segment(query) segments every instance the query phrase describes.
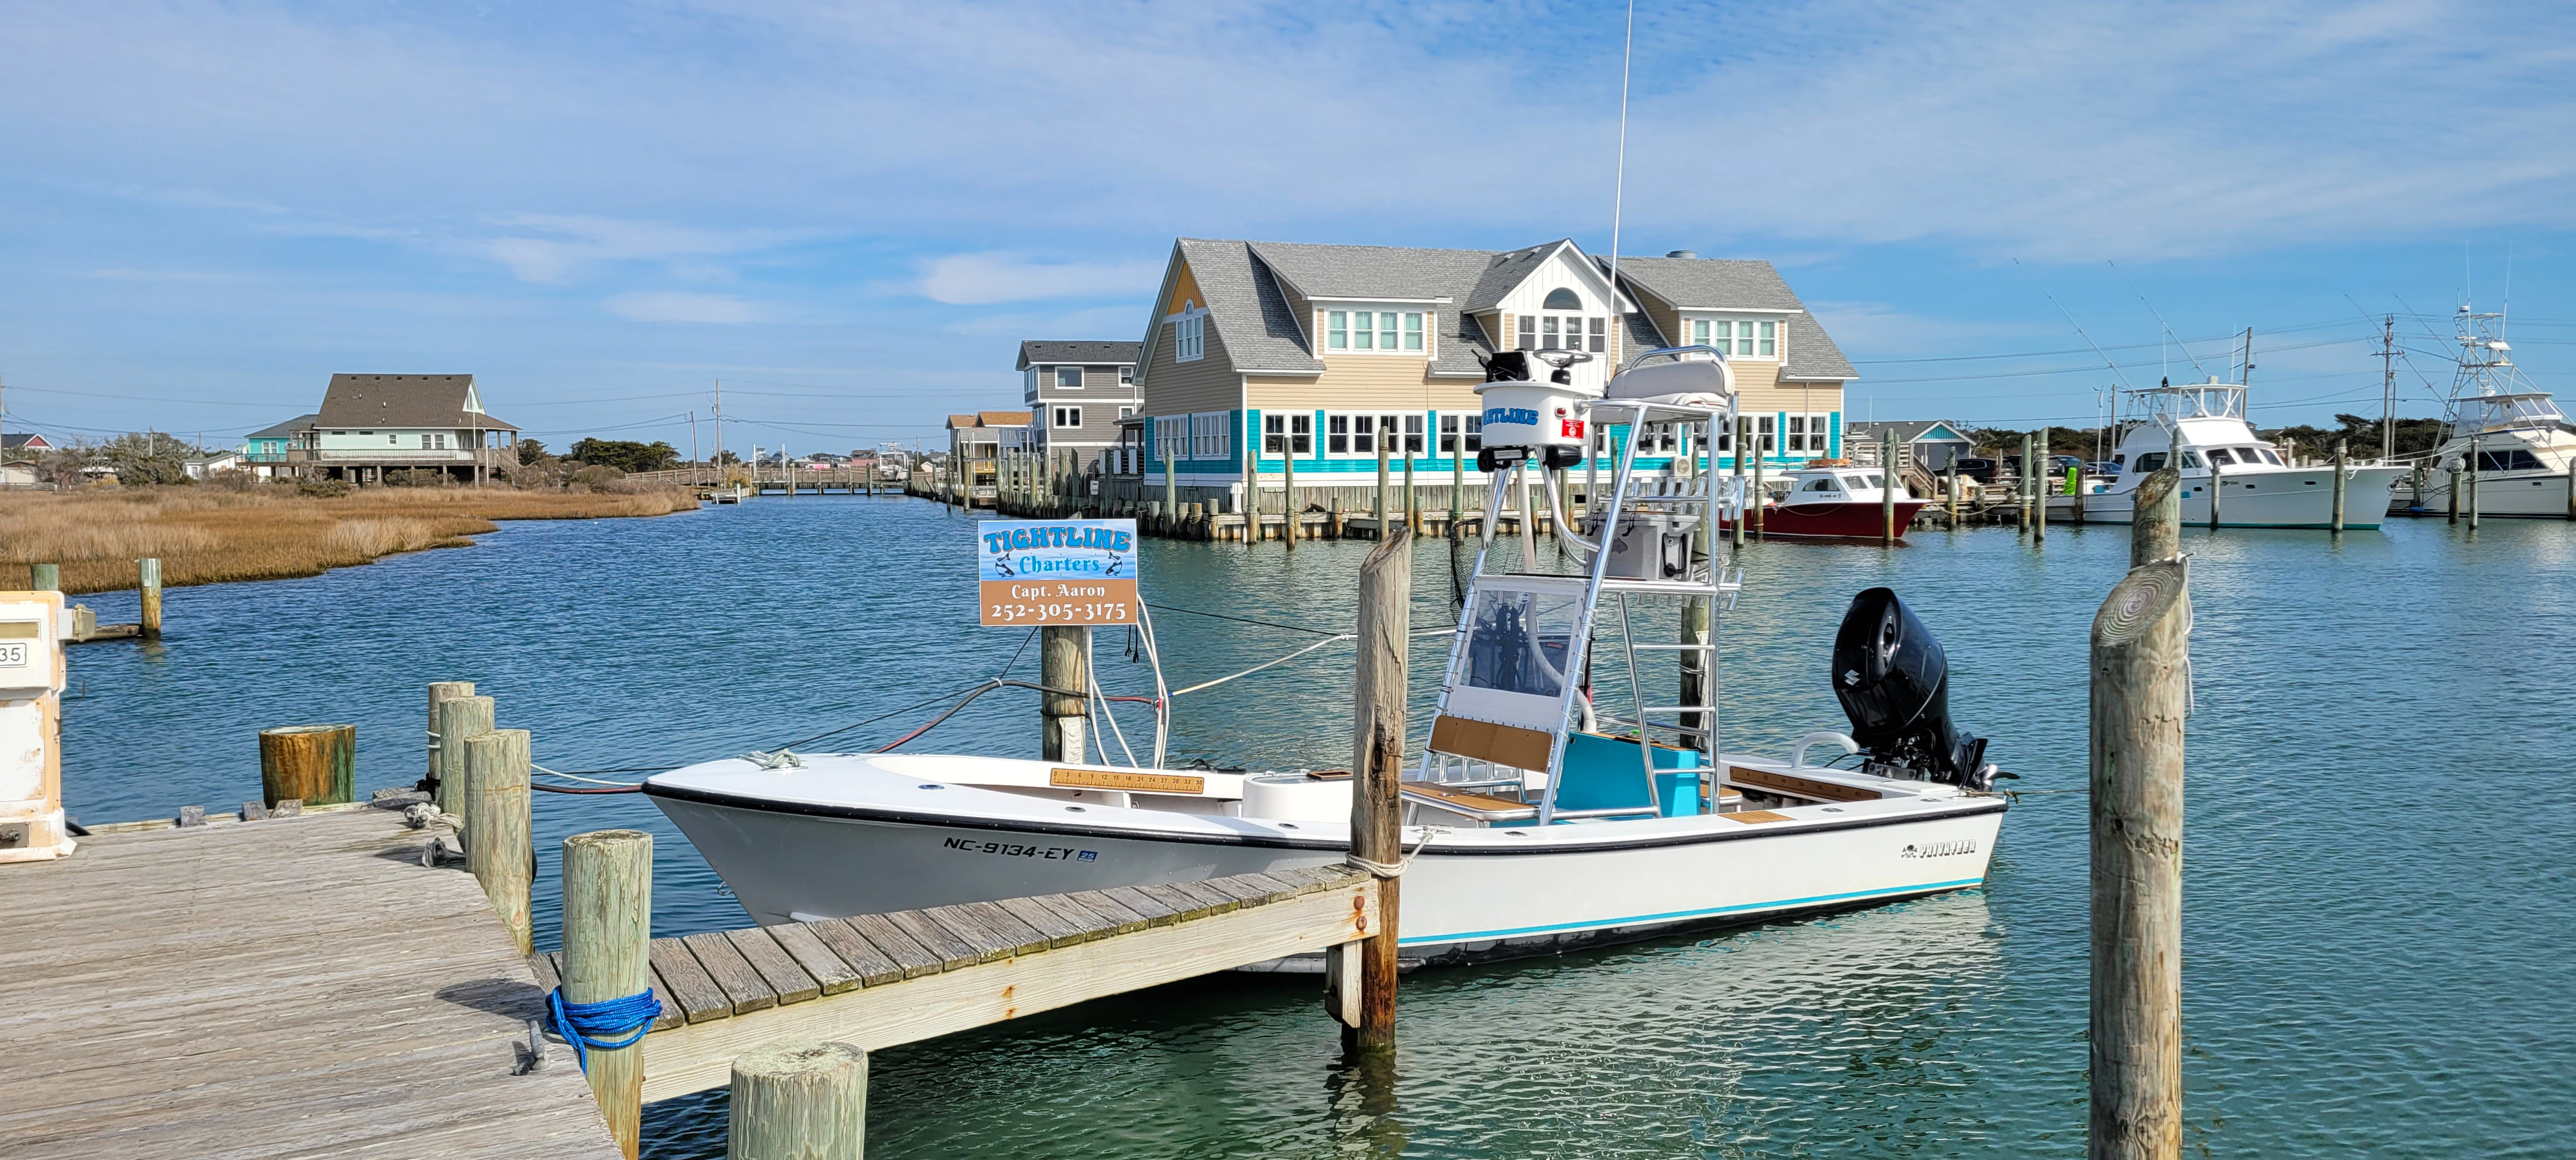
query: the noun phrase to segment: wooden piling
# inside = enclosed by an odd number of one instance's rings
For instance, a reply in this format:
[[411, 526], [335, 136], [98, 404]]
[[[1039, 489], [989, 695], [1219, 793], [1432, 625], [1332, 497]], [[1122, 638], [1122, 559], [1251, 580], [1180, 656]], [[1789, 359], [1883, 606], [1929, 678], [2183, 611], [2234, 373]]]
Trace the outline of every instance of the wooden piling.
[[258, 734], [263, 804], [273, 809], [279, 801], [294, 799], [311, 806], [352, 802], [355, 724], [329, 724], [265, 729]]
[[469, 791], [463, 814], [468, 866], [481, 885], [494, 910], [522, 955], [532, 952], [531, 740], [526, 729], [492, 730], [464, 742]]
[[[634, 830], [607, 830], [575, 835], [565, 840], [562, 854], [563, 912], [562, 992], [567, 1003], [599, 1003], [643, 993], [651, 989], [649, 957], [652, 837]], [[640, 1136], [643, 1047], [641, 1040], [624, 1048], [588, 1050], [587, 1079], [615, 1141], [628, 1160], [636, 1158]]]
[[2179, 497], [2181, 480], [2178, 463], [2169, 461], [2167, 466], [2148, 474], [2132, 492], [2132, 566], [2170, 559], [2179, 554], [2180, 501]]
[[1950, 527], [1956, 528], [1960, 514], [1960, 476], [1957, 462], [1958, 456], [1954, 450], [1951, 461], [1947, 469], [1946, 499]]
[[493, 730], [495, 721], [493, 698], [481, 696], [459, 696], [439, 703], [437, 721], [438, 741], [436, 772], [436, 801], [441, 812], [462, 816], [467, 798], [467, 785], [470, 775], [465, 765], [465, 740]]
[[1896, 525], [1895, 490], [1899, 485], [1900, 475], [1897, 462], [1898, 450], [1897, 436], [1893, 428], [1886, 428], [1881, 431], [1882, 503], [1882, 545], [1892, 545], [1896, 539]]
[[2473, 438], [2466, 459], [2466, 503], [2468, 528], [2476, 530], [2480, 522], [2480, 495], [2479, 488], [2482, 448], [2479, 440]]
[[2022, 439], [2020, 459], [2016, 482], [2016, 496], [2018, 503], [2016, 511], [2017, 528], [2027, 530], [2031, 525], [2031, 508], [2034, 497], [2033, 462], [2034, 441], [2031, 435], [2026, 433]]
[[[1411, 534], [1398, 530], [1386, 536], [1365, 559], [1360, 572], [1352, 768], [1355, 772], [1351, 812], [1352, 855], [1381, 867], [1393, 867], [1402, 860], [1399, 791], [1405, 748], [1407, 672], [1412, 567]], [[1378, 881], [1380, 923], [1362, 951], [1360, 1023], [1344, 1033], [1346, 1045], [1368, 1052], [1393, 1047], [1398, 961], [1397, 931], [1400, 878], [1380, 874]]]
[[2221, 526], [2221, 503], [2223, 492], [2223, 468], [2213, 460], [2209, 465], [2209, 511], [2208, 526], [2211, 531], [2216, 532]]
[[727, 1160], [860, 1160], [863, 1154], [867, 1061], [866, 1052], [844, 1044], [791, 1040], [738, 1056], [732, 1063], [727, 1151]]
[[1764, 458], [1757, 434], [1753, 452], [1752, 490], [1748, 502], [1754, 536], [1758, 541], [1764, 533], [1764, 501], [1766, 493], [1764, 485]]
[[1404, 469], [1403, 490], [1406, 526], [1408, 530], [1418, 533], [1421, 527], [1419, 497], [1416, 485], [1416, 472], [1415, 455], [1408, 445], [1404, 454]]
[[59, 565], [52, 563], [37, 563], [29, 565], [30, 573], [30, 591], [60, 591]]
[[2189, 706], [2188, 634], [2192, 615], [2182, 560], [2141, 564], [2113, 589], [2094, 621], [2091, 638], [2091, 879], [2090, 1116], [2088, 1156], [2095, 1160], [2175, 1160], [2181, 1148], [2180, 988], [2184, 725]]
[[1391, 431], [1381, 422], [1377, 424], [1375, 446], [1377, 458], [1375, 504], [1373, 515], [1375, 522], [1375, 534], [1382, 540], [1387, 538], [1387, 526], [1390, 514], [1390, 467], [1388, 443]]
[[1751, 425], [1749, 417], [1739, 416], [1735, 420], [1735, 428], [1731, 455], [1735, 489], [1746, 501], [1732, 524], [1732, 544], [1739, 549], [1745, 544], [1747, 525], [1754, 517], [1757, 506], [1744, 491], [1746, 481], [1745, 460]]
[[2454, 524], [2459, 522], [2461, 510], [2462, 475], [2460, 468], [2454, 467], [2449, 469], [2449, 485], [2447, 491], [2447, 522]]
[[426, 749], [427, 753], [426, 779], [433, 784], [440, 774], [438, 735], [440, 706], [443, 702], [459, 697], [474, 695], [475, 687], [472, 681], [431, 682], [427, 687]]
[[1288, 425], [1292, 429], [1283, 435], [1283, 538], [1285, 547], [1292, 552], [1296, 542], [1302, 535], [1302, 512], [1297, 498], [1295, 468], [1296, 452], [1292, 419]]
[[2025, 468], [2030, 480], [2031, 526], [2034, 545], [2045, 541], [2046, 530], [2046, 503], [2049, 478], [2046, 469], [2050, 454], [2047, 438], [2048, 428], [2044, 425], [2033, 435], [2032, 456], [2025, 456]]
[[[1452, 478], [1449, 498], [1448, 533], [1451, 539], [1460, 539], [1464, 498], [1464, 465], [1467, 458], [1465, 420], [1462, 416], [1460, 423], [1461, 427], [1451, 448]], [[2571, 518], [2576, 518], [2576, 492], [2571, 492]], [[2571, 474], [2571, 479], [2576, 479], [2576, 474]]]
[[[1049, 761], [1078, 762], [1085, 761], [1088, 695], [1041, 692], [1042, 730], [1041, 757]], [[1087, 679], [1091, 629], [1080, 626], [1048, 626], [1041, 629], [1041, 683], [1055, 689], [1089, 690]]]
[[2332, 506], [2330, 531], [2338, 533], [2344, 530], [2346, 510], [2346, 495], [2347, 483], [2345, 469], [2348, 439], [2339, 438], [2336, 442], [2332, 460], [2333, 475], [2332, 486]]
[[142, 640], [158, 640], [162, 636], [163, 602], [161, 559], [156, 558], [138, 559], [139, 635]]

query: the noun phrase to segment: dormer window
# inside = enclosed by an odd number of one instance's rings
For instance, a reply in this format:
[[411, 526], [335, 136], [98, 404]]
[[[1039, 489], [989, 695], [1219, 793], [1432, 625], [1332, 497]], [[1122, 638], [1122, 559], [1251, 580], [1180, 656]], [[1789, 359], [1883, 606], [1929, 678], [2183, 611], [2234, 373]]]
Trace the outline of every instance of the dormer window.
[[1192, 310], [1172, 318], [1175, 332], [1175, 362], [1196, 361], [1204, 357], [1204, 313]]
[[1566, 288], [1558, 288], [1549, 292], [1544, 301], [1542, 308], [1551, 311], [1580, 312], [1583, 308], [1582, 299], [1573, 291]]
[[1708, 345], [1737, 358], [1778, 358], [1779, 322], [1775, 320], [1718, 320], [1693, 320], [1690, 341], [1694, 345]]
[[1325, 349], [1332, 351], [1368, 351], [1392, 353], [1421, 353], [1425, 351], [1425, 314], [1419, 311], [1356, 311], [1333, 310], [1325, 312]]

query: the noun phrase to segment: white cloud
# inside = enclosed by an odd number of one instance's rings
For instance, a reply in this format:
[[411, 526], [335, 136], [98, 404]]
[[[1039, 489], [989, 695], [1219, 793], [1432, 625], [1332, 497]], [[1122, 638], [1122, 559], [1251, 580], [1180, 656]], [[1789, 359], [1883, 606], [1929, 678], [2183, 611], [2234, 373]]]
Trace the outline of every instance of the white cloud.
[[636, 321], [663, 323], [696, 323], [737, 325], [757, 321], [758, 312], [753, 305], [732, 296], [670, 291], [639, 291], [616, 295], [603, 302], [603, 308], [613, 314]]
[[1151, 296], [1163, 270], [1159, 262], [1096, 263], [1043, 263], [1015, 253], [992, 252], [950, 255], [924, 262], [918, 290], [932, 300], [955, 305], [983, 304], [1068, 297], [1128, 296], [1140, 299]]
[[[1120, 264], [1034, 262], [1021, 249], [1068, 255], [1182, 233], [1403, 243], [1431, 233], [1604, 239], [1617, 108], [1618, 14], [1611, 6], [1511, 12], [1444, 4], [1342, 9], [1242, 2], [911, 5], [865, 0], [669, 0], [603, 21], [422, 9], [384, 18], [356, 9], [174, 3], [108, 17], [87, 6], [33, 7], [0, 28], [15, 83], [0, 93], [0, 137], [20, 169], [114, 189], [182, 171], [207, 188], [165, 198], [274, 216], [276, 205], [346, 223], [487, 222], [434, 233], [536, 282], [571, 281], [602, 264], [652, 260], [720, 273], [721, 259], [816, 235], [902, 238], [906, 249], [977, 248], [921, 271], [924, 294], [964, 304], [1112, 292], [1129, 273]], [[1745, 9], [1678, 4], [1641, 11], [1627, 190], [1627, 227], [1717, 253], [1921, 242], [1959, 247], [1983, 258], [2168, 257], [2361, 239], [2448, 236], [2477, 225], [2576, 228], [2576, 100], [2566, 86], [2576, 9], [2546, 4], [2255, 2], [2218, 4], [1905, 4], [1823, 0]], [[500, 207], [578, 207], [582, 212], [487, 217]], [[1495, 41], [1496, 21], [1550, 35]], [[760, 232], [669, 223], [781, 223]]]

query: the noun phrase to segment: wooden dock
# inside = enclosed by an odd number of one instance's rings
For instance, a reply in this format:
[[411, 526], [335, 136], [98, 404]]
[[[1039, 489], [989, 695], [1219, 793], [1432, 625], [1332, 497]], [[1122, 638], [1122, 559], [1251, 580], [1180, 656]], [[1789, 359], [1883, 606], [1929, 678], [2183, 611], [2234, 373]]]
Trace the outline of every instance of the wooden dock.
[[[0, 1156], [134, 1160], [375, 1155], [464, 1160], [493, 1156], [615, 1157], [621, 1154], [570, 1049], [548, 1032], [532, 1046], [528, 1030], [559, 978], [560, 951], [522, 957], [470, 872], [422, 866], [421, 850], [447, 828], [409, 829], [398, 813], [357, 804], [264, 818], [190, 810], [178, 819], [100, 827], [68, 859], [0, 869], [0, 1004], [13, 1086], [0, 1107]], [[664, 1013], [642, 1045], [646, 1101], [726, 1086], [736, 1057], [786, 1041], [826, 1041], [870, 1051], [1293, 954], [1323, 952], [1338, 966], [1380, 925], [1373, 879], [1340, 867], [1019, 899], [651, 940], [649, 959]], [[1336, 969], [1336, 1017], [1349, 1017], [1358, 974]]]
[[[1364, 873], [1338, 867], [1029, 898], [654, 939], [649, 954], [664, 1013], [644, 1042], [644, 1100], [654, 1101], [726, 1085], [734, 1057], [783, 1040], [823, 1040], [872, 1051], [1217, 971], [1350, 943], [1376, 930], [1375, 893]], [[560, 951], [531, 955], [531, 967], [549, 989], [559, 975]]]
[[528, 1020], [543, 1011], [542, 993], [471, 874], [419, 863], [426, 837], [390, 811], [361, 808], [284, 818], [92, 835], [64, 860], [0, 868], [0, 1025], [8, 1045], [9, 1098], [0, 1101], [0, 1156], [114, 1160], [331, 1156], [616, 1158], [619, 1154], [568, 1047], [544, 1043], [545, 1066], [523, 1075]]

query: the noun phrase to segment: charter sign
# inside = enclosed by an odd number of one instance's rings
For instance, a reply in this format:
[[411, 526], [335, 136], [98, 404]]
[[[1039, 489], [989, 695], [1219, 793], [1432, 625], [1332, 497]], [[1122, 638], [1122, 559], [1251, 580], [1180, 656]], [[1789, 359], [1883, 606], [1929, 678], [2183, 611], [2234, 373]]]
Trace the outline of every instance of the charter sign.
[[1135, 520], [979, 521], [979, 571], [982, 624], [989, 626], [1034, 625], [1065, 626], [1127, 625], [1134, 623], [1137, 598]]

